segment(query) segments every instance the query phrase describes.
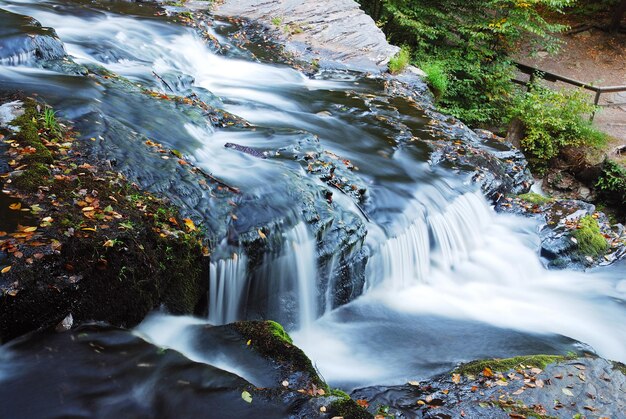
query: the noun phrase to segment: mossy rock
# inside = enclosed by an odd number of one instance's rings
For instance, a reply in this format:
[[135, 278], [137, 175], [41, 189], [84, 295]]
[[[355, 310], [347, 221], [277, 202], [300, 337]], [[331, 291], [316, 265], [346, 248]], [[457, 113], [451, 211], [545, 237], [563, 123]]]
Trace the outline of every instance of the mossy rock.
[[481, 373], [487, 368], [494, 372], [505, 372], [519, 367], [523, 364], [524, 368], [529, 366], [543, 369], [548, 365], [558, 362], [564, 361], [571, 358], [559, 355], [531, 355], [527, 356], [520, 356], [511, 358], [483, 360], [472, 361], [462, 365], [457, 368], [453, 372], [458, 374], [475, 376]]
[[319, 376], [309, 358], [305, 355], [303, 351], [294, 345], [291, 338], [281, 325], [273, 321], [269, 320], [267, 321], [249, 321], [232, 323], [232, 327], [240, 333], [259, 354], [276, 362], [287, 369], [292, 373], [303, 373], [308, 376], [308, 380], [318, 388], [323, 390], [328, 393], [330, 390], [328, 386]]
[[517, 196], [518, 198], [523, 200], [529, 203], [537, 205], [544, 205], [553, 202], [554, 200], [553, 198], [547, 197], [536, 193], [530, 192], [529, 193], [521, 194]]
[[585, 255], [593, 257], [598, 257], [604, 255], [609, 248], [609, 244], [601, 232], [598, 221], [591, 216], [588, 215], [580, 219], [578, 229], [572, 233], [573, 237], [577, 240], [578, 244], [579, 252]]

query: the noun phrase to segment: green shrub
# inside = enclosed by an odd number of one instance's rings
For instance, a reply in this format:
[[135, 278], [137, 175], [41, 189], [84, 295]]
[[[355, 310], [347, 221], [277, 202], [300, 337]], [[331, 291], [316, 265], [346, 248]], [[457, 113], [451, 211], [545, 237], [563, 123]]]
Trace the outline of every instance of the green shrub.
[[545, 166], [549, 160], [557, 156], [565, 146], [600, 146], [606, 142], [606, 135], [594, 129], [587, 116], [597, 109], [582, 90], [571, 91], [559, 90], [552, 90], [536, 84], [530, 86], [529, 90], [517, 99], [511, 109], [511, 118], [517, 118], [523, 123], [525, 130], [525, 136], [521, 141], [521, 147], [535, 168]]
[[399, 52], [395, 56], [391, 58], [388, 65], [389, 71], [393, 74], [397, 74], [402, 72], [409, 65], [410, 61], [410, 55], [411, 57], [410, 51], [408, 47], [403, 46]]
[[605, 254], [609, 247], [608, 242], [602, 234], [597, 220], [588, 215], [580, 219], [578, 229], [573, 232], [573, 236], [577, 239], [580, 252], [585, 255], [596, 257]]
[[606, 160], [604, 163], [601, 174], [598, 179], [596, 185], [599, 197], [601, 200], [609, 205], [616, 207], [622, 214], [626, 212], [626, 170], [618, 164], [610, 160]]
[[448, 76], [443, 63], [439, 61], [424, 62], [420, 67], [426, 74], [426, 81], [437, 99], [445, 95], [448, 85]]

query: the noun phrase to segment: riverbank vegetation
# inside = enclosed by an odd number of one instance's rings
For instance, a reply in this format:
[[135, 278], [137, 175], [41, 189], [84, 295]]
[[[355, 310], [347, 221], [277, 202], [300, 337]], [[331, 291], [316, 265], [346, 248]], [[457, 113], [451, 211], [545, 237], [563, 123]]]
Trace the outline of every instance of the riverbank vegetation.
[[[411, 50], [411, 62], [426, 73], [425, 81], [433, 92], [437, 107], [443, 112], [455, 116], [472, 127], [486, 128], [504, 136], [512, 124], [518, 125], [517, 144], [524, 152], [535, 175], [541, 176], [553, 165], [563, 150], [574, 147], [593, 150], [603, 149], [609, 137], [592, 126], [589, 117], [599, 111], [583, 91], [550, 89], [535, 80], [527, 87], [518, 86], [512, 80], [517, 73], [513, 58], [520, 50], [523, 43], [533, 53], [555, 53], [563, 42], [556, 35], [568, 30], [572, 15], [579, 22], [608, 30], [620, 27], [620, 19], [615, 24], [615, 14], [619, 15], [623, 0], [605, 0], [598, 2], [567, 0], [540, 0], [531, 2], [506, 0], [479, 1], [475, 0], [360, 0], [363, 9], [372, 16], [393, 44], [403, 45]], [[624, 201], [612, 189], [615, 184], [623, 181], [624, 177], [609, 163], [602, 178], [587, 182], [587, 186], [598, 189], [600, 198], [608, 205], [621, 205]]]

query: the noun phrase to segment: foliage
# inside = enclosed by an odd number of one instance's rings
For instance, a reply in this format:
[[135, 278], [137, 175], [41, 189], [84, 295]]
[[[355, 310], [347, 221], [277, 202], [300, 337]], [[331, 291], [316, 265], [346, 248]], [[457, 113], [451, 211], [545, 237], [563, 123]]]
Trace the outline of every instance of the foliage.
[[439, 62], [446, 71], [449, 82], [439, 101], [439, 107], [473, 125], [500, 122], [506, 116], [504, 110], [513, 90], [511, 81], [512, 67], [506, 58], [522, 35], [530, 35], [544, 48], [555, 50], [559, 43], [552, 33], [564, 30], [565, 26], [547, 22], [537, 10], [541, 8], [560, 12], [563, 7], [571, 4], [573, 0], [537, 0], [532, 2], [515, 0], [444, 0], [360, 0], [363, 7], [379, 24], [393, 43], [409, 45], [413, 49], [417, 63]]
[[606, 160], [604, 163], [601, 174], [599, 177], [595, 186], [598, 190], [600, 199], [608, 204], [612, 205], [624, 212], [626, 211], [626, 170], [618, 164], [610, 160]]
[[410, 62], [410, 49], [404, 45], [399, 52], [395, 56], [391, 58], [388, 65], [389, 71], [393, 74], [397, 74], [402, 72], [407, 67]]
[[449, 82], [447, 72], [442, 62], [438, 61], [428, 61], [420, 64], [420, 68], [426, 73], [426, 81], [437, 99], [438, 99], [445, 95], [448, 87]]
[[603, 255], [608, 250], [609, 246], [608, 242], [602, 234], [597, 220], [591, 216], [588, 215], [580, 219], [578, 227], [574, 232], [573, 235], [578, 242], [579, 249], [582, 254], [597, 257]]
[[521, 146], [532, 164], [536, 167], [542, 167], [551, 159], [557, 156], [564, 147], [585, 145], [590, 146], [600, 146], [606, 142], [606, 135], [594, 129], [587, 116], [597, 109], [589, 101], [584, 92], [580, 90], [570, 91], [561, 90], [555, 91], [535, 84], [530, 86], [528, 92], [519, 96], [511, 110], [511, 117], [519, 119], [524, 124], [525, 135], [521, 142]]

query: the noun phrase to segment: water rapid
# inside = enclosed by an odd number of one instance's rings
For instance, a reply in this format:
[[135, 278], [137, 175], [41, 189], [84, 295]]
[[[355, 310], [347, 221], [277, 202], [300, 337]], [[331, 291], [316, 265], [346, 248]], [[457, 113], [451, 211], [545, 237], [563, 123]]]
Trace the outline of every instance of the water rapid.
[[[217, 20], [205, 29], [223, 48], [216, 48], [193, 29], [154, 15], [154, 9], [117, 2], [105, 8], [81, 1], [0, 1], [0, 8], [32, 17], [55, 30], [70, 58], [94, 73], [90, 76], [61, 64], [37, 66], [27, 51], [0, 60], [0, 84], [37, 95], [60, 110], [60, 116], [77, 121], [86, 138], [102, 138], [101, 151], [122, 170], [147, 188], [170, 195], [181, 185], [152, 160], [143, 159], [140, 149], [148, 138], [185, 155], [192, 162], [223, 183], [212, 190], [185, 189], [181, 201], [206, 223], [215, 247], [209, 271], [208, 319], [157, 315], [146, 320], [135, 332], [155, 346], [173, 348], [195, 362], [214, 365], [263, 386], [262, 373], [236, 367], [222, 354], [205, 355], [194, 346], [198, 328], [241, 320], [267, 318], [283, 323], [330, 384], [348, 389], [369, 384], [396, 384], [448, 370], [458, 362], [483, 357], [590, 350], [609, 358], [626, 362], [626, 277], [624, 264], [593, 272], [551, 271], [544, 268], [538, 253], [537, 222], [512, 215], [496, 214], [468, 176], [450, 168], [430, 166], [428, 116], [410, 101], [390, 94], [382, 78], [345, 71], [321, 71], [308, 76], [289, 66], [259, 62], [231, 38], [238, 28], [231, 22]], [[145, 91], [200, 98], [210, 105], [247, 120], [248, 126], [221, 126], [206, 115], [147, 97]], [[101, 68], [122, 79], [94, 77]], [[229, 188], [242, 192], [223, 198]]]

